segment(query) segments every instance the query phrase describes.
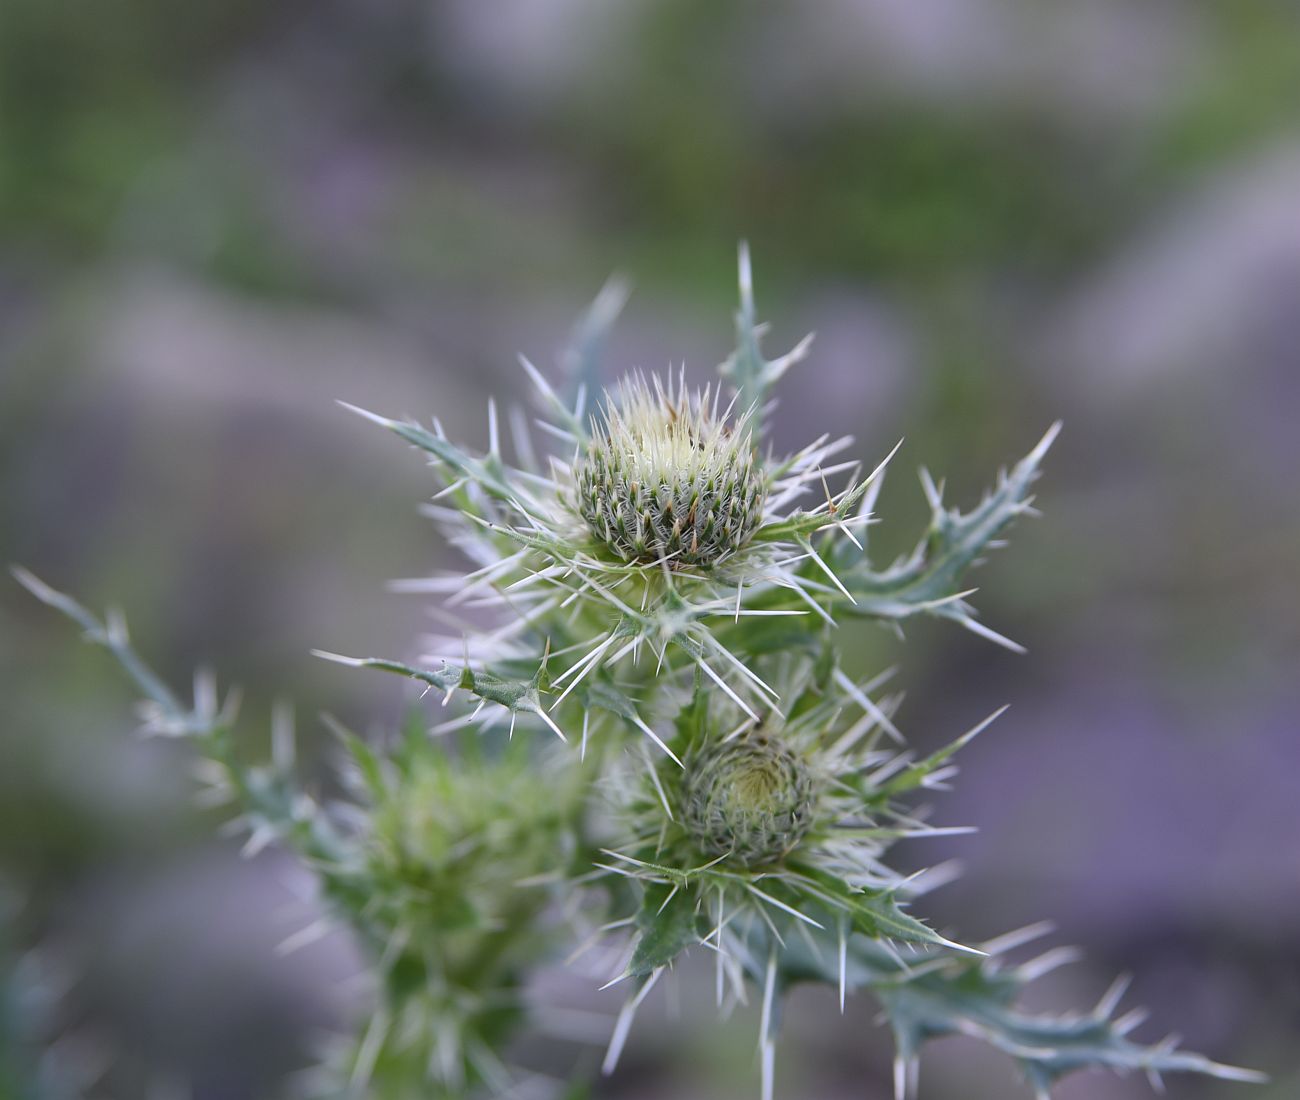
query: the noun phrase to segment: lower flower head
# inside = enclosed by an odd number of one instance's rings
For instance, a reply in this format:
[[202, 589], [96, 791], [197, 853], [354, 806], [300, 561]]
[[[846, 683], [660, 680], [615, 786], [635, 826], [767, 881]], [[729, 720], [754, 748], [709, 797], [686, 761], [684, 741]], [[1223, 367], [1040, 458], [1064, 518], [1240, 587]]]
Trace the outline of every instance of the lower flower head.
[[613, 395], [605, 415], [575, 471], [577, 507], [593, 536], [623, 561], [649, 564], [663, 560], [674, 566], [709, 566], [742, 549], [761, 522], [766, 486], [764, 473], [754, 454], [747, 417], [732, 425], [718, 410], [716, 390], [693, 394], [636, 376]]
[[772, 736], [759, 733], [709, 745], [687, 761], [682, 790], [683, 823], [703, 851], [711, 855], [731, 855], [749, 867], [777, 861], [799, 844], [813, 823], [818, 788], [804, 759]]

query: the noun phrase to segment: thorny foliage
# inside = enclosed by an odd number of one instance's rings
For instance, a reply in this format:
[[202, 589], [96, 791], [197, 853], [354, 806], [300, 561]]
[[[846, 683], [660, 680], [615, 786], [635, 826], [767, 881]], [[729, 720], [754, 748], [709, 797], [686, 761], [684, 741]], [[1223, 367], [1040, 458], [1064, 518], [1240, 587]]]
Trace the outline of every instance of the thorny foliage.
[[949, 942], [912, 913], [912, 902], [944, 875], [901, 876], [887, 862], [895, 840], [948, 833], [917, 818], [912, 796], [944, 788], [956, 771], [952, 758], [997, 716], [986, 719], [939, 752], [917, 760], [892, 720], [899, 698], [880, 694], [889, 674], [859, 682], [842, 667], [834, 623], [853, 616], [895, 626], [918, 614], [942, 618], [1017, 650], [978, 618], [963, 578], [1018, 517], [1032, 512], [1031, 489], [1057, 425], [968, 512], [950, 508], [926, 474], [931, 523], [911, 554], [883, 568], [871, 563], [867, 533], [892, 450], [865, 476], [845, 454], [851, 440], [820, 437], [789, 457], [763, 450], [770, 389], [809, 346], [772, 360], [762, 354], [747, 255], [742, 248], [736, 352], [721, 366], [722, 382], [703, 392], [636, 376], [589, 408], [598, 353], [624, 295], [611, 283], [578, 327], [558, 390], [526, 359], [553, 451], [543, 463], [522, 415], [510, 416], [513, 458], [508, 463], [495, 404], [489, 405], [490, 447], [480, 455], [455, 444], [442, 428], [357, 411], [425, 453], [441, 487], [426, 510], [473, 565], [470, 572], [398, 583], [401, 589], [443, 595], [448, 614], [468, 613], [412, 663], [319, 654], [353, 667], [380, 669], [420, 681], [456, 712], [429, 731], [419, 721], [383, 750], [340, 728], [349, 800], [322, 805], [295, 782], [291, 727], [276, 722], [274, 761], [251, 767], [234, 750], [235, 698], [220, 702], [211, 677], [198, 677], [192, 702], [182, 702], [134, 654], [121, 616], [100, 619], [22, 570], [17, 578], [116, 656], [144, 694], [146, 727], [193, 742], [206, 802], [232, 804], [254, 851], [273, 840], [298, 853], [317, 875], [333, 916], [351, 927], [371, 954], [377, 1006], [357, 1036], [326, 1052], [312, 1084], [317, 1095], [393, 1098], [524, 1095], [545, 1081], [510, 1059], [511, 1039], [546, 1015], [529, 1011], [528, 976], [563, 954], [616, 960], [606, 979], [630, 988], [602, 1066], [612, 1072], [642, 1001], [686, 953], [712, 957], [719, 1008], [757, 996], [763, 1097], [771, 1097], [781, 997], [792, 984], [809, 981], [875, 994], [897, 1038], [895, 1090], [912, 1095], [923, 1041], [954, 1032], [979, 1037], [1016, 1059], [1038, 1097], [1076, 1068], [1195, 1072], [1246, 1081], [1257, 1076], [1178, 1050], [1172, 1040], [1145, 1046], [1127, 1037], [1140, 1015], [1114, 1016], [1124, 987], [1118, 983], [1090, 1013], [1032, 1016], [1016, 1007], [1023, 986], [1066, 957], [1059, 949], [1014, 966], [1006, 956], [1046, 930], [1042, 925], [973, 947]]

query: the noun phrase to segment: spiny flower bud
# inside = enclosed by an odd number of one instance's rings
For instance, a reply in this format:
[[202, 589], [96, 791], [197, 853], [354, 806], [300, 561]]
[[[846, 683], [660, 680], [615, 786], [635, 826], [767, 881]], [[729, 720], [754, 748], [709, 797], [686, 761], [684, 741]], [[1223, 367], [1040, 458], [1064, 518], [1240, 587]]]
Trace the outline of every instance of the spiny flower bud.
[[653, 390], [638, 376], [612, 395], [604, 418], [576, 469], [577, 507], [595, 538], [625, 562], [650, 563], [665, 560], [672, 566], [711, 566], [742, 548], [761, 522], [766, 485], [764, 473], [754, 455], [748, 414], [733, 425], [719, 412], [717, 391], [691, 394], [655, 379]]
[[757, 866], [780, 859], [803, 839], [812, 824], [817, 792], [814, 778], [804, 760], [775, 737], [759, 733], [709, 745], [688, 761], [682, 787], [683, 822], [703, 851], [713, 855], [731, 855], [746, 866]]

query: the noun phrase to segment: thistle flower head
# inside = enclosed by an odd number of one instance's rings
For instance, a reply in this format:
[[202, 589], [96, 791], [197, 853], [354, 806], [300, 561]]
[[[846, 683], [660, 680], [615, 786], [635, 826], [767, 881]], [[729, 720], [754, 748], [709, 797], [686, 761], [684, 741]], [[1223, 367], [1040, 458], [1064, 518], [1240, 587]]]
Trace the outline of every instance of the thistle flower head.
[[588, 446], [575, 471], [577, 507], [595, 539], [623, 561], [642, 563], [668, 562], [673, 566], [710, 566], [741, 549], [761, 523], [767, 480], [754, 454], [748, 414], [731, 424], [725, 411], [719, 412], [717, 388], [691, 394], [682, 384], [666, 386], [656, 377], [651, 385], [640, 375], [631, 377], [612, 395], [602, 423], [595, 425]]
[[818, 792], [816, 781], [805, 760], [778, 738], [762, 733], [754, 733], [734, 739], [714, 742], [688, 760], [682, 782], [683, 823], [701, 849], [709, 855], [730, 855], [746, 866], [757, 866], [778, 860], [798, 845], [813, 824]]

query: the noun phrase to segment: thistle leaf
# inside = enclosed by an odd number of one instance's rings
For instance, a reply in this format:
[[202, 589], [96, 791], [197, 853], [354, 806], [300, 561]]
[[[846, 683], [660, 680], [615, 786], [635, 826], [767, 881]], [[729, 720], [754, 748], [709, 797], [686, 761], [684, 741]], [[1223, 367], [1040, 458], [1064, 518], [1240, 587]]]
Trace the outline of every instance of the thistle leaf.
[[949, 941], [902, 909], [895, 891], [872, 890], [853, 887], [842, 879], [819, 868], [806, 865], [797, 865], [791, 868], [800, 876], [815, 884], [815, 894], [820, 893], [847, 917], [852, 928], [873, 940], [896, 940], [915, 944], [949, 948], [968, 953], [980, 953]]
[[596, 392], [599, 385], [601, 362], [610, 331], [627, 301], [630, 291], [627, 281], [616, 276], [606, 282], [584, 314], [575, 325], [561, 359], [561, 368], [565, 379], [564, 393], [575, 407], [570, 414], [563, 402], [559, 402], [559, 409], [566, 413], [579, 433], [583, 433], [582, 417], [585, 396]]
[[540, 700], [541, 686], [545, 675], [542, 669], [530, 681], [506, 679], [485, 671], [476, 672], [468, 667], [444, 663], [439, 670], [424, 670], [388, 659], [356, 658], [314, 649], [313, 655], [350, 667], [379, 670], [419, 681], [449, 694], [459, 689], [485, 701], [497, 704], [514, 713], [524, 712], [536, 715], [562, 740], [567, 740], [565, 735], [550, 717]]
[[853, 599], [842, 608], [852, 614], [898, 619], [922, 612], [948, 618], [1017, 648], [976, 622], [973, 609], [965, 601], [961, 584], [963, 575], [1018, 516], [1032, 512], [1030, 489], [1040, 474], [1041, 461], [1060, 430], [1060, 421], [1052, 425], [1032, 451], [1009, 472], [1000, 474], [996, 485], [973, 510], [965, 513], [944, 507], [940, 490], [926, 477], [924, 482], [932, 510], [930, 528], [907, 559], [885, 570], [873, 571], [865, 554], [856, 557], [842, 545], [835, 558], [835, 569]]
[[432, 455], [455, 475], [455, 479], [466, 478], [478, 485], [491, 495], [527, 514], [527, 510], [515, 485], [508, 476], [504, 466], [496, 456], [478, 459], [444, 438], [413, 422], [394, 420], [368, 411], [345, 402], [338, 402], [345, 408], [382, 427], [391, 431], [412, 445]]
[[628, 976], [640, 977], [669, 964], [685, 949], [699, 942], [696, 926], [694, 891], [683, 889], [676, 885], [647, 884], [641, 908], [637, 916], [638, 939], [626, 972]]
[[216, 778], [204, 793], [221, 802], [235, 801], [243, 812], [241, 823], [251, 834], [245, 850], [252, 855], [270, 841], [279, 838], [324, 865], [339, 866], [343, 861], [344, 846], [332, 823], [284, 771], [274, 767], [249, 767], [238, 758], [231, 730], [236, 717], [238, 694], [231, 691], [220, 705], [214, 676], [201, 672], [195, 675], [193, 706], [186, 706], [132, 647], [124, 618], [111, 613], [102, 621], [72, 597], [55, 590], [24, 569], [14, 567], [14, 577], [37, 598], [82, 625], [85, 640], [108, 650], [144, 695], [145, 731], [189, 739], [200, 753], [216, 766]]
[[377, 802], [388, 794], [390, 785], [389, 776], [385, 774], [385, 763], [375, 751], [364, 739], [335, 720], [326, 716], [326, 723], [340, 740], [369, 798]]
[[783, 963], [783, 981], [786, 986], [800, 981], [835, 982], [843, 979], [849, 989], [871, 992], [882, 1004], [896, 1040], [900, 1062], [914, 1063], [927, 1040], [958, 1034], [982, 1040], [1016, 1060], [1038, 1097], [1047, 1098], [1054, 1083], [1078, 1069], [1103, 1068], [1122, 1073], [1140, 1070], [1156, 1078], [1167, 1072], [1192, 1072], [1240, 1082], [1265, 1082], [1265, 1075], [1215, 1062], [1203, 1056], [1178, 1049], [1173, 1038], [1149, 1045], [1132, 1041], [1126, 1036], [1142, 1017], [1131, 1013], [1112, 1019], [1124, 984], [1118, 982], [1091, 1013], [1078, 1014], [1031, 1013], [1018, 1006], [1026, 987], [1046, 970], [1031, 963], [1009, 967], [990, 942], [991, 955], [977, 958], [925, 946], [905, 960], [864, 935], [848, 939], [842, 965], [831, 950], [816, 951], [794, 944]]
[[872, 991], [884, 1003], [902, 1057], [911, 1059], [925, 1040], [958, 1033], [979, 1038], [1014, 1058], [1040, 1096], [1047, 1096], [1053, 1084], [1074, 1070], [1102, 1067], [1123, 1073], [1138, 1069], [1154, 1076], [1167, 1072], [1195, 1072], [1229, 1080], [1265, 1082], [1262, 1074], [1216, 1063], [1204, 1056], [1179, 1050], [1172, 1039], [1146, 1046], [1126, 1038], [1132, 1019], [1111, 1020], [1105, 1010], [1083, 1015], [1031, 1014], [1015, 1006], [1029, 979], [1015, 969], [1001, 970], [995, 962], [957, 959], [930, 969], [921, 966], [878, 983]]
[[806, 337], [787, 354], [774, 360], [765, 359], [760, 347], [760, 341], [765, 327], [757, 322], [754, 303], [752, 271], [748, 246], [742, 242], [739, 251], [739, 280], [740, 304], [736, 317], [737, 348], [719, 368], [720, 372], [733, 386], [738, 396], [737, 406], [743, 414], [753, 408], [755, 435], [761, 438], [764, 408], [770, 389], [793, 364], [805, 357], [813, 336]]
[[866, 803], [868, 807], [884, 806], [892, 799], [926, 785], [926, 781], [948, 763], [952, 756], [969, 743], [1009, 708], [1004, 706], [955, 740], [931, 754], [922, 760], [909, 765], [885, 783], [865, 790]]

